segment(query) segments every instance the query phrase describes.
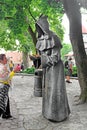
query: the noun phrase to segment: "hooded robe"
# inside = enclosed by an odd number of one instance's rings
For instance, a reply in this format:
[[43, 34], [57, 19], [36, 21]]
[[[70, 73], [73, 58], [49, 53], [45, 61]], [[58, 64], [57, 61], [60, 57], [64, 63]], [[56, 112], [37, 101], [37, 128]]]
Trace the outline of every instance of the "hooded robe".
[[69, 116], [70, 112], [66, 91], [65, 80], [64, 68], [63, 63], [61, 59], [60, 51], [62, 47], [61, 43], [59, 39], [55, 33], [49, 30], [49, 26], [46, 15], [39, 18], [39, 19], [36, 23], [36, 29], [38, 33], [38, 37], [36, 47], [39, 52], [40, 52], [41, 56], [41, 63], [43, 71], [42, 89], [42, 113], [44, 117], [52, 121], [62, 121], [66, 119]]

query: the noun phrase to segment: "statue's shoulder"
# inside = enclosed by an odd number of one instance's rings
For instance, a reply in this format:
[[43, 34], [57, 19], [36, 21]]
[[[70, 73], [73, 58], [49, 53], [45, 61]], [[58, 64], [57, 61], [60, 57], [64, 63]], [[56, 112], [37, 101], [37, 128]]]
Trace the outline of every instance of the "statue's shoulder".
[[51, 31], [50, 32], [50, 37], [53, 38], [51, 37], [56, 38], [58, 38], [59, 40], [59, 38], [55, 32]]
[[59, 49], [59, 47], [62, 48], [61, 40], [60, 39], [56, 34], [55, 32], [50, 31], [50, 35], [51, 37], [54, 41], [55, 47], [56, 45]]

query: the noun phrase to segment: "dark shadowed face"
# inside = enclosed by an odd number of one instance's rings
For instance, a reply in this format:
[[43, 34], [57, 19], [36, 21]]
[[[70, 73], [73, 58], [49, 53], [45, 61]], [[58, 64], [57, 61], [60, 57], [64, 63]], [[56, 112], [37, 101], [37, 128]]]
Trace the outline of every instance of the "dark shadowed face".
[[40, 36], [44, 34], [44, 33], [40, 27], [36, 24], [36, 30], [38, 34], [38, 37], [42, 37]]
[[0, 59], [0, 63], [5, 64], [7, 64], [7, 59], [5, 55], [1, 58], [3, 59]]

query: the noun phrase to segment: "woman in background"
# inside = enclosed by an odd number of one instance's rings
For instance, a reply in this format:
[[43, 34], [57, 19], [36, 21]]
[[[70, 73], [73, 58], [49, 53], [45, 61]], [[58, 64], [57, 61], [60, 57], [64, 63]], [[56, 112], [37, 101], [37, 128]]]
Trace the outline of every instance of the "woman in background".
[[13, 71], [10, 72], [6, 64], [7, 64], [7, 59], [5, 54], [0, 54], [0, 116], [2, 116], [2, 118], [7, 119], [12, 118], [10, 111], [10, 107], [9, 98], [8, 94], [11, 80], [17, 70], [17, 68], [14, 68]]
[[12, 59], [9, 64], [10, 71], [12, 71], [14, 66]]

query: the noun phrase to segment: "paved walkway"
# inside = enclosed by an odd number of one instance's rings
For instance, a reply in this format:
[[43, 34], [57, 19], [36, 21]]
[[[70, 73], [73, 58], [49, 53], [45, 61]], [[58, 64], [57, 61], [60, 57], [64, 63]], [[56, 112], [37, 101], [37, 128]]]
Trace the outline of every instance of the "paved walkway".
[[15, 76], [13, 79], [13, 84], [9, 94], [10, 96], [11, 109], [12, 115], [16, 118], [12, 120], [8, 120], [2, 119], [0, 117], [0, 130], [87, 130], [87, 104], [79, 105], [75, 105], [75, 103], [74, 101], [77, 97], [74, 96], [79, 95], [80, 91], [80, 86], [79, 88], [78, 80], [76, 80], [72, 79], [72, 84], [70, 84], [66, 83], [67, 95], [68, 95], [69, 103], [71, 111], [71, 113], [69, 117], [66, 121], [58, 123], [54, 123], [49, 121], [44, 118], [43, 117], [41, 113], [42, 107], [42, 98], [40, 97], [34, 97], [33, 93], [34, 81], [34, 76]]

